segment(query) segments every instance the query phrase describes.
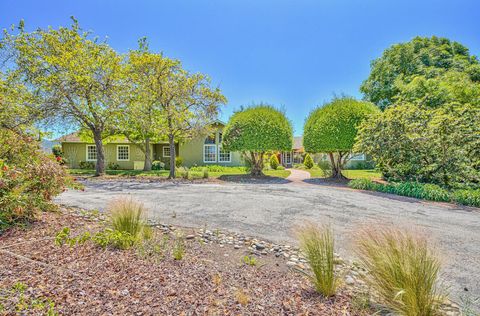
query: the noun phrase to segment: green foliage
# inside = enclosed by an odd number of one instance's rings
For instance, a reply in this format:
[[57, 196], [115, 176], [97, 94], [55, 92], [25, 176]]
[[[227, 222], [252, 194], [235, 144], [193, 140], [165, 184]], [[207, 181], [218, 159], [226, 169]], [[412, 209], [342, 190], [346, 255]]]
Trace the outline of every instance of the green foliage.
[[[442, 77], [448, 72], [456, 72], [465, 74], [465, 79], [471, 82], [480, 82], [480, 67], [477, 59], [469, 54], [468, 49], [462, 45], [444, 38], [433, 37], [429, 38], [416, 37], [409, 42], [394, 45], [383, 52], [382, 56], [372, 62], [370, 75], [363, 83], [360, 89], [365, 95], [366, 99], [376, 104], [383, 109], [396, 102], [400, 94], [409, 97], [413, 97], [418, 100], [423, 99], [431, 104], [438, 103], [449, 92], [435, 82], [437, 77]], [[442, 93], [431, 94], [432, 89]], [[409, 87], [412, 83], [418, 88]], [[414, 82], [419, 79], [424, 82]]]
[[110, 223], [113, 230], [118, 232], [127, 233], [136, 238], [140, 235], [146, 226], [144, 217], [145, 209], [142, 204], [131, 199], [120, 199], [113, 202], [109, 207]]
[[452, 187], [458, 184], [473, 185], [480, 183], [480, 132], [480, 107], [471, 105], [454, 103], [435, 108], [421, 107], [410, 104], [391, 106], [381, 114], [370, 118], [362, 123], [359, 129], [355, 151], [367, 153], [373, 157], [376, 165], [387, 179], [401, 181], [416, 181], [439, 184]]
[[14, 283], [11, 288], [0, 288], [0, 313], [7, 315], [13, 314], [18, 315], [41, 315], [54, 316], [59, 315], [55, 308], [55, 304], [51, 299], [41, 296], [34, 296], [32, 291], [28, 290], [29, 287], [25, 284], [21, 282]]
[[270, 158], [269, 162], [271, 169], [272, 169], [276, 170], [279, 165], [279, 161], [277, 156], [276, 154], [272, 154]]
[[209, 165], [211, 164], [204, 166], [195, 166], [190, 168], [191, 171], [201, 171], [205, 169], [206, 169], [210, 172], [221, 173], [226, 172], [224, 173], [239, 172], [243, 172], [247, 171], [247, 167], [234, 167], [218, 165]]
[[51, 210], [57, 207], [52, 201], [53, 197], [61, 193], [64, 189], [67, 183], [67, 176], [64, 168], [50, 157], [45, 156], [42, 152], [38, 150], [38, 145], [36, 141], [26, 134], [18, 134], [6, 129], [0, 129], [0, 231], [12, 225], [19, 224], [26, 224], [34, 220], [37, 212]]
[[222, 145], [225, 150], [234, 151], [239, 151], [244, 153], [243, 158], [251, 168], [251, 174], [255, 176], [262, 174], [265, 152], [270, 151], [286, 151], [292, 149], [293, 131], [290, 121], [286, 118], [285, 114], [271, 106], [265, 105], [254, 106], [249, 107], [233, 114], [223, 131], [223, 136]]
[[339, 284], [339, 279], [335, 276], [334, 239], [332, 229], [325, 226], [321, 228], [309, 223], [298, 231], [298, 236], [300, 247], [306, 258], [313, 274], [305, 273], [312, 283], [317, 291], [326, 297], [329, 297], [334, 295]]
[[474, 189], [463, 189], [459, 190], [454, 190], [452, 200], [456, 202], [457, 203], [470, 206], [480, 207], [480, 189], [472, 190]]
[[251, 266], [255, 266], [257, 265], [257, 261], [255, 257], [253, 256], [249, 256], [247, 255], [243, 257], [243, 262], [247, 265]]
[[95, 168], [95, 163], [91, 161], [80, 161], [79, 164], [79, 168], [82, 169], [90, 170]]
[[110, 162], [107, 167], [107, 169], [112, 170], [118, 170], [120, 169], [120, 165], [119, 164], [114, 162]]
[[208, 179], [209, 177], [209, 173], [208, 168], [203, 168], [202, 173], [203, 171], [203, 176], [201, 176], [205, 179]]
[[276, 170], [285, 170], [285, 167], [280, 165], [280, 166], [277, 167]]
[[179, 156], [178, 155], [175, 159], [175, 166], [178, 168], [182, 166], [183, 164], [183, 158]]
[[63, 153], [62, 146], [58, 144], [57, 144], [52, 147], [52, 152], [55, 157], [63, 157]]
[[443, 299], [437, 287], [437, 281], [440, 269], [440, 261], [429, 245], [426, 239], [416, 236], [412, 233], [388, 228], [377, 228], [363, 231], [358, 238], [358, 252], [361, 264], [367, 271], [366, 282], [375, 290], [383, 304], [396, 313], [403, 315], [433, 316], [437, 314]]
[[330, 162], [325, 160], [321, 160], [320, 162], [319, 160], [318, 166], [321, 170], [322, 172], [322, 176], [328, 178], [328, 177], [332, 177], [332, 167]]
[[164, 170], [165, 168], [165, 163], [161, 161], [160, 161], [157, 160], [152, 162], [152, 170]]
[[304, 158], [304, 162], [303, 163], [306, 168], [309, 169], [313, 168], [314, 164], [314, 162], [311, 156], [307, 153]]
[[177, 233], [175, 238], [173, 247], [172, 252], [173, 258], [176, 260], [182, 260], [185, 255], [185, 239], [182, 233]]

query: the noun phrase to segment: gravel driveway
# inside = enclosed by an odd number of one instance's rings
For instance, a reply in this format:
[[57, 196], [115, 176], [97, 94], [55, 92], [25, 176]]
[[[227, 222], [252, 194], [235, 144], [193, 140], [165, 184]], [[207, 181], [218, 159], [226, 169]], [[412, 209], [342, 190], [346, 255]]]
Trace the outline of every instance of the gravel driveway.
[[384, 194], [357, 191], [342, 187], [337, 187], [303, 182], [257, 183], [194, 183], [144, 182], [113, 180], [87, 180], [85, 192], [69, 190], [58, 197], [57, 203], [89, 209], [104, 210], [109, 201], [118, 197], [130, 196], [145, 203], [149, 210], [149, 216], [157, 218], [163, 222], [184, 226], [218, 228], [239, 232], [277, 242], [295, 243], [293, 228], [305, 220], [310, 220], [320, 223], [329, 223], [334, 227], [339, 253], [346, 258], [351, 257], [355, 231], [364, 225], [375, 226], [390, 224], [408, 227], [415, 227], [424, 232], [435, 241], [442, 254], [444, 264], [443, 277], [453, 297], [458, 300], [460, 296], [480, 297], [480, 209], [461, 207], [449, 204], [433, 203]]

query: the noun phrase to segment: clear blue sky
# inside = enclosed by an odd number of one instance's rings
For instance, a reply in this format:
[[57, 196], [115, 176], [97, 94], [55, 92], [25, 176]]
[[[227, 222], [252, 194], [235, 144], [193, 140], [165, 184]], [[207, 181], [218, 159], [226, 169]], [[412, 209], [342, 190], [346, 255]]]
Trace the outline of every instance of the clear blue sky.
[[328, 100], [335, 94], [345, 94], [360, 97], [359, 86], [369, 73], [370, 61], [380, 55], [384, 49], [392, 44], [409, 40], [415, 36], [443, 36], [460, 42], [470, 48], [470, 52], [478, 56], [480, 52], [480, 2], [476, 0], [399, 1], [341, 0], [318, 1], [248, 0], [147, 1], [93, 0], [24, 1], [16, 0], [0, 0], [0, 25], [2, 29], [24, 18], [28, 30], [40, 27], [70, 25], [69, 16], [74, 15], [84, 29], [92, 30], [101, 37], [108, 36], [110, 45], [121, 53], [136, 47], [138, 38], [148, 36], [152, 50], [163, 51], [166, 56], [180, 59], [187, 70], [204, 72], [210, 76], [215, 85], [219, 85], [228, 100], [227, 106], [223, 108], [221, 117], [224, 121], [241, 105], [265, 102], [284, 108], [294, 125], [296, 135], [301, 135], [305, 118], [312, 108]]

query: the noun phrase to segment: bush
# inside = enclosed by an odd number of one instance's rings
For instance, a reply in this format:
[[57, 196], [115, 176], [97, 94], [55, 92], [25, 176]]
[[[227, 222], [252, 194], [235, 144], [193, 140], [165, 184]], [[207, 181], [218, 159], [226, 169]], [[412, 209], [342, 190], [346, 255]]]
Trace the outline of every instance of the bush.
[[161, 161], [156, 160], [152, 162], [152, 170], [164, 170], [165, 168], [165, 163]]
[[393, 229], [377, 227], [373, 230], [362, 231], [358, 239], [358, 252], [361, 264], [367, 271], [366, 281], [375, 291], [384, 305], [400, 315], [416, 315], [421, 316], [436, 315], [439, 307], [443, 300], [437, 288], [437, 280], [440, 268], [439, 260], [428, 244], [426, 239], [415, 236], [411, 233]]
[[120, 169], [120, 165], [118, 163], [110, 162], [107, 167], [110, 170], [116, 170]]
[[79, 164], [79, 168], [82, 169], [94, 169], [95, 167], [95, 163], [91, 161], [80, 161]]
[[452, 199], [457, 203], [465, 205], [480, 207], [480, 189], [472, 190], [474, 189], [464, 189], [460, 190], [455, 190], [452, 195]]
[[318, 166], [322, 171], [323, 176], [327, 178], [332, 176], [332, 170], [331, 163], [325, 160], [321, 160], [318, 164]]
[[314, 162], [311, 156], [307, 153], [304, 158], [304, 162], [303, 162], [305, 167], [308, 169], [309, 169], [313, 168], [314, 164]]
[[269, 162], [271, 169], [272, 169], [276, 170], [279, 165], [279, 161], [277, 156], [276, 154], [272, 154], [270, 158]]
[[280, 165], [281, 166], [278, 166], [276, 170], [285, 170], [285, 167]]
[[132, 237], [137, 238], [142, 232], [146, 226], [144, 216], [145, 210], [143, 204], [136, 202], [131, 199], [118, 199], [111, 204], [108, 210], [110, 215], [110, 222], [112, 227], [114, 231], [125, 233], [129, 233]]
[[305, 273], [315, 287], [317, 291], [326, 297], [333, 296], [335, 293], [340, 280], [336, 278], [334, 271], [335, 262], [334, 253], [334, 239], [332, 229], [325, 226], [321, 228], [311, 224], [309, 224], [299, 230], [298, 235], [301, 250], [305, 255], [309, 265], [312, 271], [313, 275]]
[[208, 179], [209, 177], [209, 173], [208, 168], [203, 168], [203, 173], [202, 177], [205, 179]]
[[183, 164], [183, 158], [179, 156], [175, 158], [175, 167], [177, 167], [177, 168], [182, 166]]
[[63, 157], [63, 153], [62, 146], [58, 144], [57, 144], [52, 147], [52, 152], [55, 157]]

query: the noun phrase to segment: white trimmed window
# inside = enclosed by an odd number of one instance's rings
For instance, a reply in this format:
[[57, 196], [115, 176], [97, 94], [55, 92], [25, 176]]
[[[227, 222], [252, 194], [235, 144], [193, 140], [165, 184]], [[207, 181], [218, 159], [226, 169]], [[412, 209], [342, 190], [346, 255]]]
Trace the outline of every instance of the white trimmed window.
[[129, 159], [129, 152], [130, 146], [128, 145], [117, 145], [117, 160], [120, 161], [128, 161]]
[[203, 152], [204, 160], [205, 163], [209, 163], [216, 162], [217, 160], [217, 146], [214, 144], [204, 144], [204, 148]]
[[171, 155], [170, 147], [168, 146], [163, 146], [162, 151], [163, 157], [170, 157]]
[[221, 145], [219, 145], [218, 148], [218, 162], [231, 162], [231, 153], [230, 151], [226, 151], [222, 149]]
[[86, 161], [96, 161], [97, 159], [97, 150], [95, 145], [87, 145], [86, 148]]

